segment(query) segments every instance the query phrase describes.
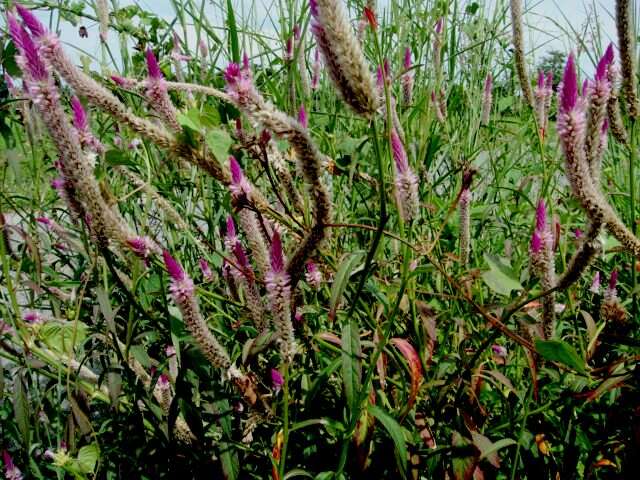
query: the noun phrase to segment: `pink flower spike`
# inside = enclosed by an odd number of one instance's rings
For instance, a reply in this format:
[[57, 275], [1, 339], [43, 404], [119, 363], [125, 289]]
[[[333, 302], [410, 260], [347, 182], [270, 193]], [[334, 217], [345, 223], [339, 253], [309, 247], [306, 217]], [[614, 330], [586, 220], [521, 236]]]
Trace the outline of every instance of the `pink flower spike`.
[[272, 368], [270, 373], [271, 375], [271, 379], [272, 387], [275, 392], [278, 392], [281, 388], [284, 383], [284, 378], [280, 372], [276, 369]]
[[165, 349], [165, 354], [168, 358], [176, 355], [176, 350], [174, 346], [172, 345], [167, 345], [167, 347]]
[[408, 168], [408, 162], [407, 155], [401, 140], [394, 127], [391, 131], [391, 145], [392, 153], [396, 166], [399, 173], [404, 173]]
[[7, 21], [10, 34], [14, 42], [20, 53], [24, 57], [25, 65], [21, 68], [25, 68], [29, 71], [27, 73], [35, 80], [44, 80], [48, 78], [48, 73], [45, 64], [40, 56], [38, 48], [27, 31], [20, 25], [12, 14], [7, 13]]
[[233, 248], [233, 252], [235, 256], [239, 266], [246, 272], [251, 271], [251, 267], [249, 261], [243, 248], [240, 242], [236, 242]]
[[505, 358], [507, 357], [507, 349], [503, 346], [495, 344], [490, 348], [492, 348], [492, 352], [498, 357]]
[[412, 54], [410, 46], [405, 48], [403, 66], [405, 70], [407, 70], [411, 68], [412, 64]]
[[543, 70], [539, 70], [539, 72], [537, 82], [537, 86], [539, 89], [543, 89], [545, 85], [545, 76]]
[[613, 270], [610, 277], [609, 284], [609, 290], [615, 290], [617, 285], [618, 276], [618, 272], [617, 270]]
[[241, 166], [240, 165], [234, 156], [229, 156], [230, 168], [233, 184], [240, 185], [244, 177]]
[[88, 122], [86, 113], [78, 97], [73, 95], [71, 102], [73, 113], [73, 123], [77, 130], [82, 131], [86, 130], [88, 127]]
[[545, 203], [543, 199], [540, 199], [537, 205], [536, 212], [536, 229], [540, 234], [544, 234], [546, 227], [546, 218], [547, 216]]
[[31, 11], [22, 5], [16, 3], [15, 7], [18, 13], [27, 27], [36, 38], [40, 37], [47, 33], [47, 30], [44, 26], [35, 16]]
[[542, 250], [542, 239], [538, 231], [537, 230], [533, 232], [530, 245], [530, 250], [532, 254], [537, 254], [541, 252]]
[[442, 17], [440, 17], [437, 21], [435, 25], [435, 31], [438, 35], [442, 33], [443, 29], [444, 22], [444, 18]]
[[230, 216], [228, 216], [226, 222], [226, 236], [230, 238], [234, 238], [236, 237], [236, 233], [235, 224], [233, 218]]
[[567, 113], [575, 108], [578, 100], [578, 84], [576, 68], [573, 53], [571, 53], [567, 61], [564, 71], [562, 83], [560, 90], [560, 109], [561, 113]]
[[274, 273], [279, 273], [284, 271], [284, 259], [283, 255], [281, 239], [279, 234], [277, 230], [273, 234], [270, 252], [271, 260], [271, 268]]
[[9, 453], [5, 450], [3, 450], [2, 454], [5, 471], [5, 476], [7, 480], [23, 480], [22, 472], [15, 466], [11, 457]]
[[611, 42], [607, 48], [604, 54], [600, 60], [598, 64], [596, 69], [595, 80], [598, 81], [606, 80], [609, 67], [613, 62], [614, 58], [613, 46]]
[[301, 125], [306, 129], [308, 128], [308, 119], [306, 111], [304, 105], [302, 104], [298, 113], [298, 120]]
[[148, 258], [157, 248], [152, 240], [148, 237], [138, 236], [127, 240], [127, 244], [128, 244], [132, 252], [138, 256], [144, 259]]
[[589, 290], [593, 293], [595, 294], [599, 294], [600, 292], [601, 278], [600, 273], [601, 272], [597, 271], [594, 276], [591, 286]]
[[248, 71], [250, 70], [250, 63], [248, 55], [245, 51], [243, 54], [242, 62], [242, 66], [243, 70]]
[[165, 265], [169, 274], [173, 281], [178, 282], [184, 281], [187, 277], [183, 269], [179, 263], [173, 258], [167, 250], [163, 250], [163, 257]]
[[309, 0], [309, 2], [310, 10], [311, 14], [314, 18], [318, 16], [318, 11], [317, 0]]
[[306, 265], [306, 269], [305, 278], [308, 284], [316, 289], [319, 288], [322, 282], [322, 275], [314, 262], [308, 262]]
[[583, 234], [582, 230], [578, 228], [576, 228], [576, 230], [574, 232], [575, 239], [579, 239], [582, 238]]
[[35, 218], [36, 222], [37, 222], [47, 227], [49, 227], [52, 225], [52, 221], [46, 217], [37, 217]]
[[203, 275], [204, 280], [208, 282], [213, 280], [213, 272], [212, 272], [208, 263], [204, 258], [200, 258], [199, 261], [199, 265]]
[[42, 322], [42, 318], [40, 314], [38, 312], [31, 311], [27, 312], [23, 315], [23, 320], [28, 323], [31, 324], [37, 324]]
[[297, 24], [295, 24], [293, 29], [294, 37], [296, 41], [300, 40], [301, 36], [301, 30], [299, 25]]
[[545, 88], [549, 90], [551, 90], [553, 86], [553, 73], [552, 71], [548, 71], [545, 78]]
[[163, 78], [163, 76], [156, 58], [151, 48], [147, 48], [146, 53], [145, 53], [148, 72], [149, 77], [153, 79], [159, 79]]
[[161, 374], [159, 377], [157, 382], [159, 387], [163, 389], [169, 388], [170, 383], [169, 378], [166, 374]]

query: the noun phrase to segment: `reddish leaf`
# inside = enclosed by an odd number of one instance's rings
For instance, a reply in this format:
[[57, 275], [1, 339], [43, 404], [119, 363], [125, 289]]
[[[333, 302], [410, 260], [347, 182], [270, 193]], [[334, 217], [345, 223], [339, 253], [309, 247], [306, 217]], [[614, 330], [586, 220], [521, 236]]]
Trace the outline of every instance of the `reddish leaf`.
[[411, 377], [411, 388], [407, 404], [403, 412], [405, 414], [410, 411], [416, 399], [422, 378], [422, 367], [420, 359], [415, 349], [407, 340], [399, 338], [391, 338], [391, 344], [393, 345], [400, 351], [407, 361], [410, 369]]

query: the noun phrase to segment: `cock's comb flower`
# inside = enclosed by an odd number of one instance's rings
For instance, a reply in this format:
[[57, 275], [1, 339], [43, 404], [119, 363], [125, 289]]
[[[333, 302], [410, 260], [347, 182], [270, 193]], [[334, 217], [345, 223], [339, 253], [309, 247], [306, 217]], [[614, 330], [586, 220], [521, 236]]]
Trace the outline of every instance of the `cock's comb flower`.
[[13, 462], [13, 460], [9, 453], [5, 450], [3, 450], [2, 454], [5, 471], [5, 478], [8, 480], [22, 480], [23, 478], [22, 472], [18, 468]]
[[493, 81], [491, 73], [488, 73], [485, 79], [484, 87], [483, 92], [481, 114], [481, 121], [482, 125], [488, 125], [489, 123], [492, 105], [492, 93]]
[[161, 117], [168, 126], [175, 131], [181, 131], [181, 127], [177, 119], [177, 113], [169, 97], [165, 80], [155, 55], [151, 49], [148, 47], [145, 53], [148, 75], [146, 82], [146, 94], [150, 105]]
[[280, 349], [282, 355], [287, 362], [293, 357], [295, 350], [295, 344], [293, 326], [291, 320], [291, 301], [290, 278], [284, 267], [284, 257], [282, 249], [282, 245], [279, 233], [275, 231], [272, 238], [270, 253], [270, 260], [271, 268], [265, 277], [265, 281], [267, 292], [271, 305], [274, 323], [281, 342]]
[[309, 0], [312, 18], [311, 29], [317, 41], [318, 49], [322, 52], [328, 72], [345, 102], [357, 113], [366, 116], [370, 116], [376, 111], [378, 102], [373, 80], [359, 43], [352, 30], [340, 1], [336, 0]]
[[284, 383], [284, 378], [280, 372], [276, 369], [272, 368], [270, 373], [271, 375], [271, 382], [273, 390], [276, 392], [280, 391]]
[[144, 236], [137, 236], [127, 240], [127, 243], [133, 253], [142, 258], [145, 259], [149, 258], [152, 254], [160, 253], [160, 249], [154, 241], [148, 237]]
[[314, 262], [308, 262], [306, 265], [306, 269], [305, 278], [308, 284], [313, 287], [317, 289], [319, 288], [322, 282], [322, 275], [317, 266]]
[[410, 47], [406, 47], [404, 53], [403, 66], [405, 71], [401, 77], [401, 81], [403, 93], [403, 99], [405, 104], [409, 104], [412, 100], [414, 81], [414, 76], [413, 71], [410, 70], [412, 66], [412, 53]]
[[411, 169], [408, 162], [406, 151], [396, 130], [392, 127], [391, 132], [391, 149], [395, 164], [395, 187], [396, 199], [400, 215], [404, 221], [409, 221], [417, 216], [419, 204], [418, 193], [418, 179]]
[[31, 11], [22, 5], [16, 2], [15, 6], [16, 10], [22, 19], [24, 23], [31, 32], [36, 38], [46, 35], [47, 31], [43, 24], [39, 21]]
[[23, 26], [19, 24], [14, 15], [7, 13], [7, 21], [9, 32], [19, 53], [17, 60], [21, 69], [26, 76], [27, 83], [43, 81], [48, 81], [50, 77], [48, 69], [39, 53], [38, 47]]
[[229, 187], [232, 194], [238, 199], [244, 196], [249, 197], [252, 191], [252, 187], [244, 175], [244, 174], [240, 165], [234, 156], [229, 156], [229, 162], [232, 181]]
[[205, 282], [209, 282], [213, 281], [214, 277], [213, 273], [206, 259], [200, 257], [199, 262], [199, 266], [203, 275], [203, 278]]
[[599, 294], [600, 293], [601, 281], [601, 276], [599, 271], [597, 271], [594, 275], [589, 291], [595, 294]]
[[308, 118], [304, 105], [301, 105], [298, 114], [298, 120], [301, 125], [305, 128], [308, 128]]
[[241, 106], [245, 106], [258, 97], [258, 93], [255, 88], [253, 81], [253, 77], [248, 62], [248, 58], [245, 53], [242, 66], [236, 63], [230, 63], [225, 70], [224, 77], [226, 84], [226, 91], [234, 101], [238, 102]]
[[80, 142], [83, 147], [88, 147], [96, 153], [102, 153], [105, 149], [101, 142], [94, 136], [90, 129], [88, 118], [85, 110], [77, 96], [73, 96], [71, 100], [73, 115], [73, 124], [80, 138]]

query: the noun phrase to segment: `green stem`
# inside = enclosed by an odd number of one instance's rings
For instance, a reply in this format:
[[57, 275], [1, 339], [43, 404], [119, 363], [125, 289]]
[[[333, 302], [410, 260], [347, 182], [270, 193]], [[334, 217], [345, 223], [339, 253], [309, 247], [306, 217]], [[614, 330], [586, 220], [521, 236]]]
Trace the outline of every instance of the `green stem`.
[[[630, 134], [629, 157], [629, 178], [630, 216], [631, 228], [634, 234], [637, 235], [636, 210], [635, 205], [636, 200], [635, 183], [636, 142], [636, 122], [634, 118], [631, 124]], [[637, 274], [635, 266], [636, 261], [635, 257], [632, 256], [632, 313], [632, 318], [637, 318], [638, 314], [637, 293]]]
[[289, 362], [284, 362], [283, 367], [284, 372], [283, 373], [284, 378], [283, 389], [283, 442], [279, 466], [279, 480], [284, 478], [289, 433]]

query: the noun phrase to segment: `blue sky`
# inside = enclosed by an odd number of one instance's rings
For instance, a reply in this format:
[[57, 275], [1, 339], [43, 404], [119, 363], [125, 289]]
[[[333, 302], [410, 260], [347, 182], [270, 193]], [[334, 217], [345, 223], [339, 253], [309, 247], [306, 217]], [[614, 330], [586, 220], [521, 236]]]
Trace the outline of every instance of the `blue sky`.
[[[603, 45], [615, 38], [615, 24], [612, 16], [613, 0], [522, 0], [525, 6], [526, 40], [528, 49], [536, 47], [533, 55], [537, 61], [545, 52], [551, 49], [566, 51], [576, 48], [576, 44], [567, 37], [567, 33], [574, 29], [580, 31], [582, 26], [590, 15], [597, 15]], [[259, 30], [269, 37], [274, 35], [273, 24], [278, 21], [274, 16], [277, 10], [278, 0], [233, 0], [239, 20], [244, 19], [255, 30]], [[101, 59], [101, 50], [98, 39], [97, 25], [90, 21], [86, 26], [89, 31], [89, 39], [78, 39], [77, 29], [70, 26], [62, 27], [62, 38], [68, 45], [82, 51], [95, 58]], [[176, 16], [170, 0], [119, 0], [121, 6], [136, 3], [146, 10], [152, 11], [170, 21]], [[206, 16], [213, 25], [221, 26], [223, 22], [220, 8], [213, 6], [211, 2], [207, 2]], [[508, 0], [483, 0], [489, 8], [505, 4]], [[189, 28], [187, 33], [191, 51], [195, 50], [195, 33]], [[111, 35], [110, 42], [113, 51], [117, 53], [115, 35]], [[389, 0], [378, 0], [379, 8], [386, 8], [389, 4]], [[586, 57], [581, 63], [584, 68], [590, 69]]]

